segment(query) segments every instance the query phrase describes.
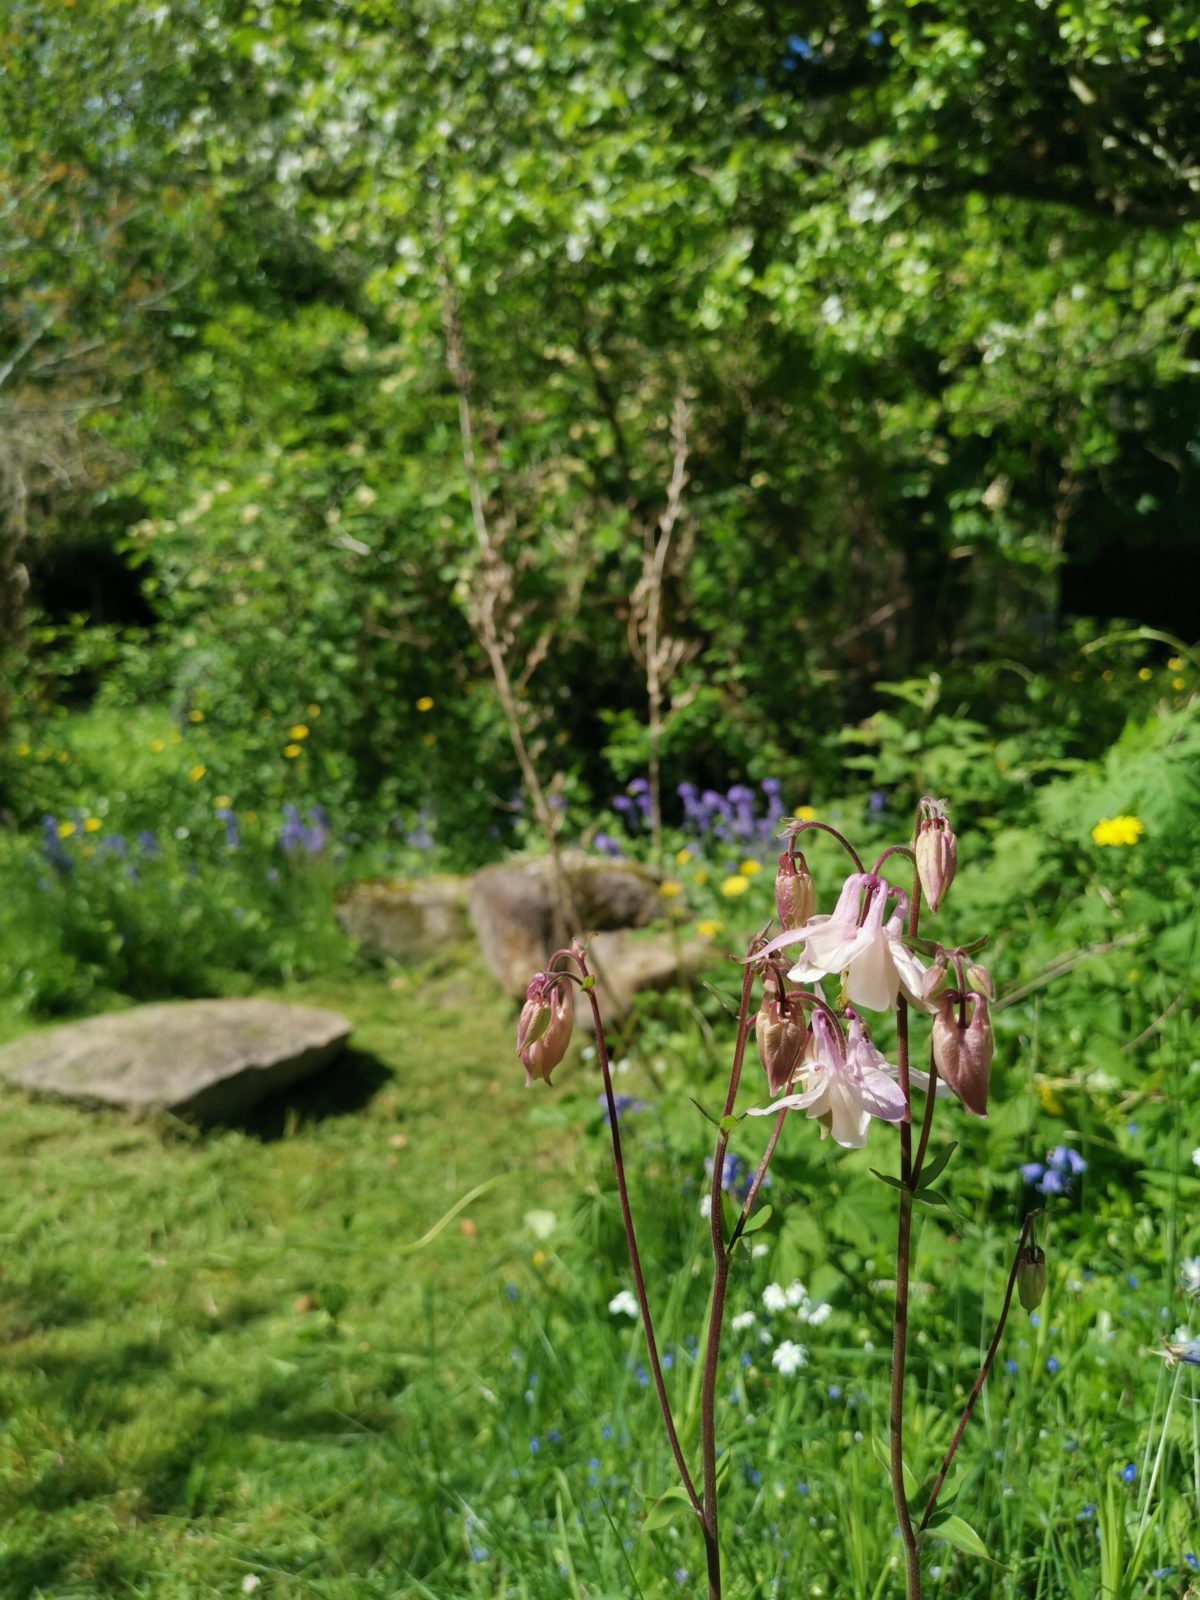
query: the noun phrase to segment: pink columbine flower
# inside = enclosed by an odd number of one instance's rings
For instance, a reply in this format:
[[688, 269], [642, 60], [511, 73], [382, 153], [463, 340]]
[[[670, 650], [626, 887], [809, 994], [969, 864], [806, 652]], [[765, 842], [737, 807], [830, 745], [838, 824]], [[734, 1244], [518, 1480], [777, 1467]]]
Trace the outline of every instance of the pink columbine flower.
[[573, 1025], [573, 1003], [571, 989], [566, 981], [545, 973], [536, 973], [528, 986], [526, 999], [519, 1017], [517, 1035], [517, 1054], [525, 1069], [525, 1088], [529, 1087], [537, 1080], [551, 1081], [551, 1073], [563, 1058], [570, 1043]]
[[909, 1107], [889, 1064], [870, 1042], [857, 1016], [851, 1018], [845, 1045], [836, 1028], [824, 1012], [817, 1011], [812, 1018], [806, 1064], [802, 1069], [807, 1085], [802, 1093], [784, 1096], [763, 1107], [753, 1108], [749, 1115], [771, 1115], [784, 1108], [804, 1110], [808, 1117], [821, 1121], [822, 1137], [830, 1133], [836, 1143], [847, 1148], [865, 1147], [871, 1117], [897, 1124], [910, 1120]]
[[[901, 992], [911, 1004], [924, 1011], [932, 1008], [921, 992], [926, 972], [920, 961], [903, 943], [904, 922], [908, 907], [907, 897], [873, 874], [852, 874], [845, 882], [833, 914], [813, 916], [804, 927], [786, 931], [755, 954], [758, 958], [791, 944], [804, 943], [804, 952], [787, 976], [791, 982], [809, 983], [827, 975], [845, 974], [846, 994], [851, 1004], [873, 1010], [891, 1010]], [[893, 915], [884, 922], [885, 902], [894, 895], [897, 902]]]

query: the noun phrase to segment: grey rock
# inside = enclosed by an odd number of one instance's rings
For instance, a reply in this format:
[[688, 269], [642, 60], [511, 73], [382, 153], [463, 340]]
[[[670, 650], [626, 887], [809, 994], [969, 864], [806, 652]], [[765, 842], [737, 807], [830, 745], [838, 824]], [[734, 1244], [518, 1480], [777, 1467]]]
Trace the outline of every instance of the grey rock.
[[436, 950], [461, 943], [470, 937], [467, 903], [468, 884], [466, 879], [445, 875], [418, 879], [365, 882], [354, 885], [339, 901], [336, 911], [341, 927], [367, 951], [403, 962], [420, 961]]
[[163, 1110], [204, 1120], [225, 1120], [242, 1114], [264, 1097], [319, 1071], [346, 1045], [352, 1024], [338, 1013], [261, 999], [232, 999], [147, 1004], [25, 1036], [0, 1049], [0, 1077], [31, 1092], [94, 1106], [112, 1106], [135, 1114]]
[[[597, 993], [605, 1025], [628, 1014], [637, 994], [646, 991], [664, 991], [692, 978], [712, 961], [711, 947], [701, 940], [682, 941], [663, 931], [640, 933], [622, 930], [598, 933], [587, 942], [589, 965], [597, 974]], [[576, 1000], [576, 1026], [587, 1033], [590, 1020], [587, 1006]]]
[[[523, 998], [531, 975], [542, 968], [553, 948], [553, 885], [548, 857], [520, 858], [481, 869], [470, 883], [469, 910], [486, 963], [505, 992], [514, 998]], [[663, 911], [657, 876], [638, 864], [591, 856], [581, 851], [566, 851], [561, 857], [579, 919], [579, 930], [585, 934], [646, 926]]]

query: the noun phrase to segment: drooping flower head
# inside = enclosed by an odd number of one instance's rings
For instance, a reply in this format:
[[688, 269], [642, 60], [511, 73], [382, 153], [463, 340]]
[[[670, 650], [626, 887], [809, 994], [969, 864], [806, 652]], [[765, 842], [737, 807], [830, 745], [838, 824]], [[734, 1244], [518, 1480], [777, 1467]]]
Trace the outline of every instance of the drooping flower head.
[[768, 983], [755, 1022], [755, 1031], [757, 1050], [767, 1076], [770, 1093], [775, 1096], [788, 1086], [801, 1064], [808, 1040], [808, 1029], [804, 1011], [798, 999], [781, 996], [775, 983]]
[[569, 1045], [573, 1026], [573, 1006], [572, 993], [568, 982], [551, 974], [536, 973], [530, 983], [518, 1022], [516, 1052], [525, 1069], [527, 1089], [536, 1080], [551, 1081], [551, 1073], [563, 1058]]
[[803, 855], [797, 852], [794, 856], [789, 850], [779, 855], [774, 889], [776, 912], [781, 927], [787, 931], [802, 928], [812, 917], [815, 904], [814, 883]]
[[[845, 975], [846, 996], [852, 1005], [874, 1010], [890, 1010], [900, 993], [921, 1011], [931, 1009], [922, 992], [926, 969], [902, 941], [908, 906], [907, 896], [874, 874], [856, 873], [847, 877], [833, 913], [814, 915], [805, 926], [781, 934], [755, 954], [760, 958], [792, 944], [804, 943], [803, 954], [787, 976], [792, 982], [811, 983], [826, 975]], [[886, 901], [895, 897], [896, 908], [885, 922]]]
[[910, 1110], [892, 1069], [871, 1043], [858, 1017], [851, 1015], [845, 1040], [824, 1010], [814, 1013], [802, 1074], [807, 1085], [801, 1093], [786, 1095], [765, 1106], [751, 1109], [750, 1115], [771, 1115], [784, 1108], [804, 1110], [809, 1118], [820, 1120], [823, 1137], [829, 1133], [837, 1144], [847, 1148], [864, 1147], [872, 1116], [895, 1124], [910, 1120]]
[[970, 993], [962, 1005], [954, 992], [947, 992], [938, 1001], [932, 1029], [933, 1060], [939, 1074], [965, 1108], [974, 1115], [986, 1118], [991, 1064], [994, 1051], [994, 1041], [988, 1013], [988, 999], [982, 994]]

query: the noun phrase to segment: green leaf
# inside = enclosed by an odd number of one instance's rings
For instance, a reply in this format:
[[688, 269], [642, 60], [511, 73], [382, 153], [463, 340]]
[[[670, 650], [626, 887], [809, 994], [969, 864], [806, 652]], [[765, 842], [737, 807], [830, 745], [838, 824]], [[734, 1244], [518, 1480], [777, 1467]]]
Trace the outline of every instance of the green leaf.
[[641, 1525], [641, 1532], [646, 1533], [655, 1532], [667, 1526], [684, 1510], [695, 1515], [685, 1490], [679, 1485], [668, 1490], [654, 1501], [647, 1511]]
[[957, 1141], [951, 1141], [948, 1145], [941, 1149], [932, 1159], [927, 1161], [922, 1170], [922, 1189], [936, 1181], [947, 1165], [957, 1147]]
[[742, 1119], [739, 1115], [733, 1114], [723, 1116], [718, 1125], [721, 1132], [726, 1135], [732, 1132], [737, 1126]]
[[935, 1514], [927, 1531], [931, 1535], [942, 1539], [964, 1553], [988, 1561], [992, 1560], [980, 1536], [964, 1519], [952, 1513], [942, 1517]]
[[[872, 1434], [871, 1445], [874, 1455], [890, 1476], [891, 1472], [891, 1462], [889, 1445], [879, 1434]], [[918, 1485], [916, 1476], [902, 1459], [902, 1473], [906, 1498], [911, 1502], [917, 1490]]]
[[707, 1112], [700, 1102], [690, 1095], [689, 1098], [691, 1102], [706, 1120], [713, 1126], [717, 1128], [721, 1126], [717, 1119]]
[[884, 1184], [895, 1189], [906, 1193], [910, 1192], [907, 1185], [897, 1178], [883, 1174], [874, 1168], [869, 1168], [871, 1174]]
[[770, 1219], [773, 1213], [773, 1206], [768, 1203], [754, 1211], [749, 1217], [742, 1230], [742, 1238], [762, 1229]]

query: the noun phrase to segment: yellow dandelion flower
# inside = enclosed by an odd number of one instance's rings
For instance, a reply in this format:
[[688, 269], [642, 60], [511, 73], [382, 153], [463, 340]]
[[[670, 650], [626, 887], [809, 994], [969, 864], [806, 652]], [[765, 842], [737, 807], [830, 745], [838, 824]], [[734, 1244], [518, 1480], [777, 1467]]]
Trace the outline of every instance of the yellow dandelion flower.
[[311, 703], [305, 707], [305, 713], [310, 721], [318, 718], [321, 714], [321, 706], [315, 703]]
[[761, 863], [755, 860], [747, 859], [740, 863], [739, 870], [740, 875], [750, 878], [761, 871]]
[[205, 719], [205, 713], [197, 707], [188, 712], [188, 720], [194, 724], [202, 723]]
[[15, 754], [20, 758], [28, 757], [31, 753], [31, 746], [22, 742], [15, 747]]
[[721, 931], [722, 923], [716, 919], [704, 919], [696, 924], [697, 934], [706, 939], [712, 939]]
[[296, 724], [288, 729], [288, 736], [291, 741], [301, 741], [309, 736], [309, 728], [304, 724]]
[[65, 821], [58, 824], [57, 829], [57, 836], [61, 839], [65, 839], [71, 837], [75, 832], [75, 824], [69, 821]]
[[102, 827], [102, 823], [100, 818], [89, 816], [83, 823], [84, 830], [88, 833], [97, 833]]
[[1051, 1115], [1060, 1115], [1063, 1109], [1062, 1102], [1047, 1082], [1041, 1081], [1035, 1086], [1038, 1098], [1044, 1111]]
[[422, 713], [426, 713], [432, 710], [435, 703], [432, 697], [426, 695], [416, 699], [415, 706], [418, 712]]
[[1152, 677], [1152, 670], [1145, 666], [1138, 670], [1137, 676], [1142, 682], [1149, 681]]
[[810, 806], [804, 806], [796, 809], [794, 815], [796, 820], [805, 821], [814, 821], [817, 817], [817, 813], [816, 809]]
[[149, 748], [151, 752], [156, 754], [161, 753], [165, 750], [166, 746], [165, 741], [159, 737], [150, 742]]
[[232, 805], [232, 801], [230, 797], [222, 794], [214, 798], [213, 805], [215, 809], [229, 809]]
[[1182, 671], [1184, 663], [1182, 658], [1178, 657], [1173, 657], [1168, 659], [1167, 664], [1168, 669], [1174, 672]]
[[750, 882], [748, 878], [740, 874], [735, 874], [724, 879], [720, 886], [720, 893], [725, 897], [734, 898], [743, 894], [750, 888]]
[[1101, 818], [1090, 832], [1095, 843], [1100, 846], [1130, 846], [1135, 844], [1145, 831], [1144, 826], [1137, 817], [1119, 814], [1116, 818]]
[[695, 871], [692, 876], [692, 881], [698, 886], [703, 886], [708, 882], [709, 872], [707, 868], [700, 868]]
[[206, 774], [206, 767], [202, 764], [197, 764], [190, 769], [188, 776], [192, 782], [199, 782]]
[[296, 743], [290, 743], [284, 747], [282, 754], [287, 760], [294, 760], [302, 754], [302, 746]]
[[682, 848], [675, 854], [675, 860], [678, 865], [684, 865], [693, 859], [693, 854], [688, 848]]
[[658, 892], [661, 897], [666, 898], [672, 898], [680, 895], [683, 891], [683, 886], [677, 880], [665, 880], [659, 887]]
[[1172, 678], [1171, 686], [1175, 691], [1180, 692], [1184, 690], [1185, 686], [1185, 680], [1181, 677]]

